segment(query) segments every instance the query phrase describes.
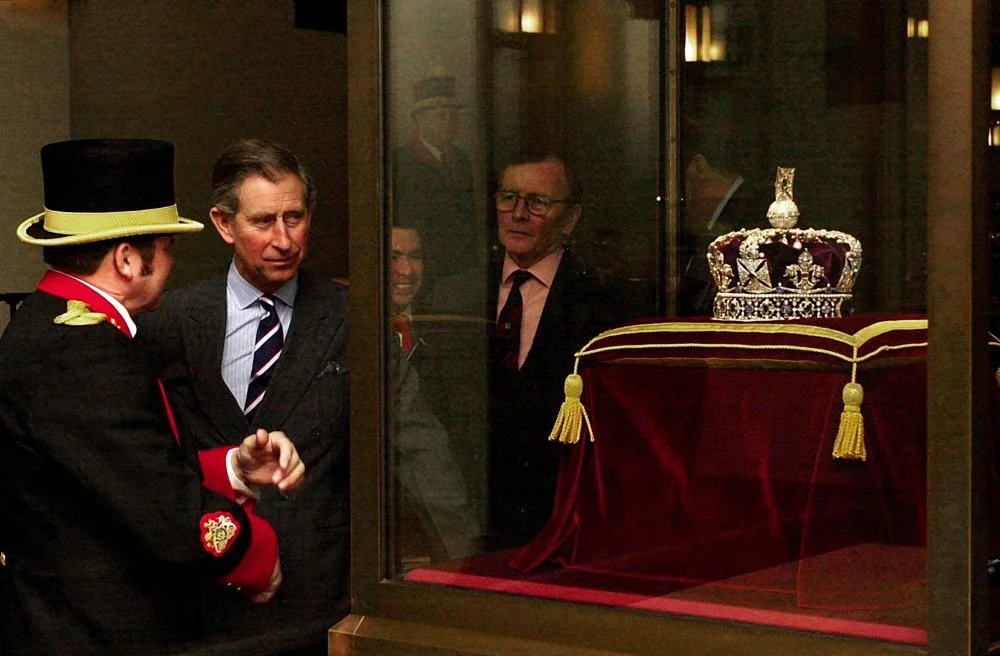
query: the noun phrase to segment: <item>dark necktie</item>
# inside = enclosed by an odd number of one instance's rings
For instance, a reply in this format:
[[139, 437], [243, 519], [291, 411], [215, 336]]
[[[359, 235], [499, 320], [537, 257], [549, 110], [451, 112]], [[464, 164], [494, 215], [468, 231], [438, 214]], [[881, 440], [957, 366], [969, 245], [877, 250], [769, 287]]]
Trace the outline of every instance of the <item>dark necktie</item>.
[[261, 319], [258, 327], [254, 349], [252, 371], [244, 409], [244, 413], [251, 418], [263, 399], [272, 374], [282, 350], [283, 338], [281, 325], [276, 311], [274, 298], [268, 294], [259, 298], [258, 301], [266, 313]]
[[511, 276], [512, 285], [509, 295], [497, 321], [491, 342], [491, 354], [493, 365], [498, 371], [511, 373], [518, 371], [518, 362], [520, 347], [520, 338], [523, 310], [523, 301], [520, 286], [529, 279], [533, 277], [531, 273], [523, 270], [517, 270]]

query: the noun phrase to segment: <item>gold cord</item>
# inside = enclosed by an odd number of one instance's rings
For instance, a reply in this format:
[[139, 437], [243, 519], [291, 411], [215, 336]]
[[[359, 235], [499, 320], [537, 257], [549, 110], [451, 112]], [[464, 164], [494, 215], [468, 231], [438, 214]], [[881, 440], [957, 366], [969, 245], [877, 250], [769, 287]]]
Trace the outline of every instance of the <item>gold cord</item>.
[[56, 316], [53, 320], [54, 323], [75, 326], [95, 325], [107, 321], [107, 315], [103, 313], [91, 312], [89, 307], [86, 303], [76, 300], [67, 300], [67, 312]]

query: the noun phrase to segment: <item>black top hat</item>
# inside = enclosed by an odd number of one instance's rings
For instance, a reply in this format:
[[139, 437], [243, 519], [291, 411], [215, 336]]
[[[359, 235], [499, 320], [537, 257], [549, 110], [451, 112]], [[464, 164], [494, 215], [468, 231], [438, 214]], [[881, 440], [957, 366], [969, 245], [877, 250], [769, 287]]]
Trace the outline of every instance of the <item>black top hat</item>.
[[443, 107], [457, 109], [463, 106], [456, 100], [456, 82], [454, 77], [443, 75], [434, 75], [417, 81], [414, 85], [414, 104], [410, 113], [413, 117], [419, 112], [426, 109]]
[[146, 139], [83, 139], [48, 144], [41, 149], [45, 211], [22, 222], [17, 230], [18, 238], [25, 243], [52, 246], [79, 244], [135, 235], [198, 232], [204, 224], [178, 216], [175, 202], [173, 170], [174, 146], [169, 142]]

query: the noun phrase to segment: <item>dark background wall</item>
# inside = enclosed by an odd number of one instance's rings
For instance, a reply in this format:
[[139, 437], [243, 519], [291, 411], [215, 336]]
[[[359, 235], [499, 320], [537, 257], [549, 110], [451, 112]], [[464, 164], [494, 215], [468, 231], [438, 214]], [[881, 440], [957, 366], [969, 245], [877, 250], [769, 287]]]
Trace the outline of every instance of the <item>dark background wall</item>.
[[[184, 216], [207, 221], [210, 204], [210, 172], [216, 156], [229, 142], [254, 135], [285, 143], [312, 168], [321, 194], [312, 234], [310, 266], [332, 276], [347, 276], [346, 73], [346, 38], [343, 34], [295, 27], [295, 3], [264, 0], [237, 3], [136, 0], [107, 0], [100, 2], [69, 2], [69, 53], [71, 84], [71, 132], [73, 137], [134, 136], [162, 138], [176, 143], [176, 178], [178, 202]], [[172, 285], [182, 285], [219, 269], [228, 262], [228, 250], [209, 226], [200, 235], [180, 241]]]
[[[40, 271], [40, 253], [17, 243], [12, 233], [17, 222], [42, 209], [38, 148], [46, 142], [71, 137], [149, 137], [169, 140], [176, 145], [176, 179], [178, 206], [183, 216], [207, 222], [210, 205], [210, 172], [216, 156], [228, 143], [248, 135], [284, 142], [311, 167], [319, 185], [320, 203], [314, 221], [309, 266], [329, 276], [347, 276], [346, 67], [346, 36], [341, 33], [296, 27], [295, 3], [258, 0], [237, 3], [136, 0], [4, 3], [31, 6], [8, 9], [21, 28], [7, 27], [18, 55], [7, 64], [22, 77], [36, 70], [29, 87], [43, 90], [37, 105], [18, 95], [28, 111], [6, 113], [7, 132], [21, 135], [16, 152], [3, 153], [4, 161], [21, 162], [27, 166], [10, 166], [22, 180], [5, 180], [5, 189], [29, 189], [3, 216], [3, 246], [21, 265], [7, 265], [12, 274], [0, 270], [0, 292], [31, 287]], [[225, 267], [230, 253], [209, 225], [202, 233], [179, 240], [177, 264], [170, 285], [179, 286]], [[58, 89], [69, 102], [55, 103], [48, 98]], [[47, 35], [51, 49], [40, 49], [38, 35]], [[63, 72], [48, 78], [46, 72]]]

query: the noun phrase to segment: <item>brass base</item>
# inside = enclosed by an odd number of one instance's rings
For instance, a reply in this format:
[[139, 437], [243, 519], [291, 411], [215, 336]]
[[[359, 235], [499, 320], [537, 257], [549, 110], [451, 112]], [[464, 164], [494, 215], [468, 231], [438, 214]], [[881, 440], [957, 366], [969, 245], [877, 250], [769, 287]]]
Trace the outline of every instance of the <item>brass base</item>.
[[352, 614], [342, 620], [329, 631], [329, 656], [446, 656], [469, 655], [523, 656], [621, 656], [626, 652], [611, 652], [557, 644], [538, 640], [528, 640], [433, 625]]

